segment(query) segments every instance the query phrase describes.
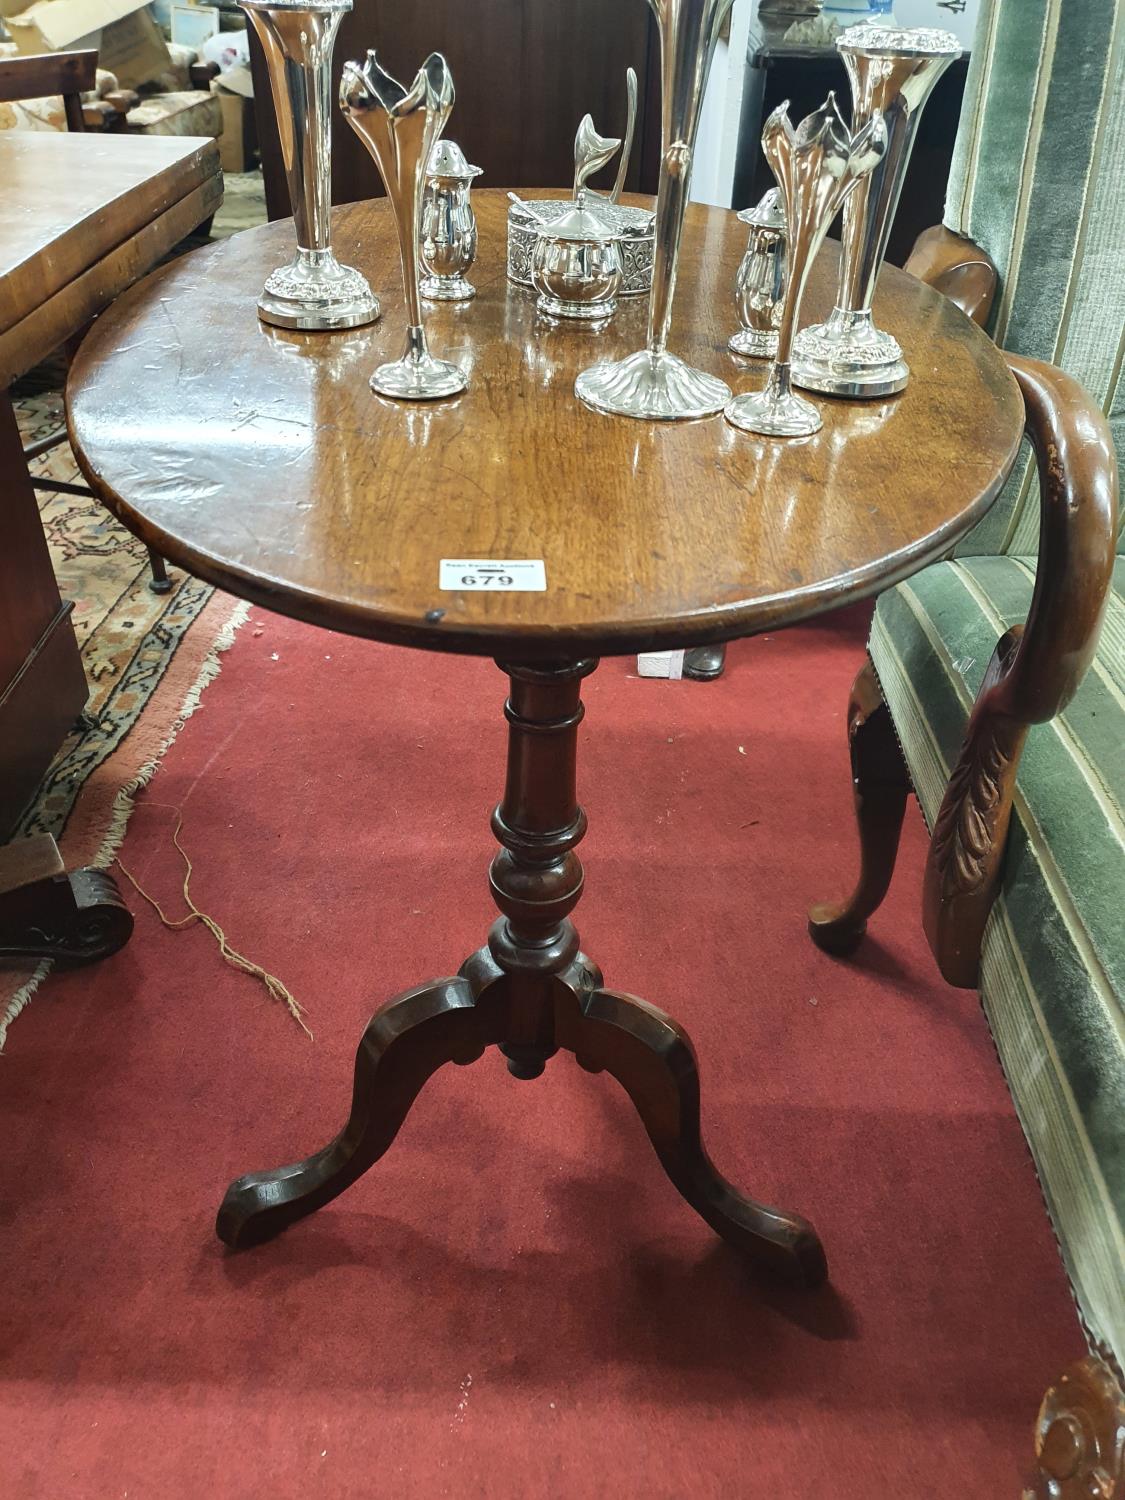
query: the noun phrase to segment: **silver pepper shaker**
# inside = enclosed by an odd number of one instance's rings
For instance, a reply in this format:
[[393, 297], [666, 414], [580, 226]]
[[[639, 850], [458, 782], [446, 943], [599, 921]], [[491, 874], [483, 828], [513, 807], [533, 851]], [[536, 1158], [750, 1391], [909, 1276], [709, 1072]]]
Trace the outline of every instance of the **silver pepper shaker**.
[[748, 246], [736, 276], [735, 301], [742, 328], [728, 339], [731, 352], [744, 357], [772, 358], [776, 353], [786, 283], [787, 243], [784, 211], [777, 187], [768, 191], [757, 205], [738, 213], [739, 221], [749, 226]]
[[477, 225], [470, 199], [471, 184], [483, 170], [468, 163], [460, 147], [454, 141], [440, 140], [435, 147], [428, 164], [422, 211], [421, 255], [426, 274], [420, 282], [421, 295], [429, 300], [448, 301], [467, 301], [476, 296], [476, 290], [464, 277], [476, 258]]

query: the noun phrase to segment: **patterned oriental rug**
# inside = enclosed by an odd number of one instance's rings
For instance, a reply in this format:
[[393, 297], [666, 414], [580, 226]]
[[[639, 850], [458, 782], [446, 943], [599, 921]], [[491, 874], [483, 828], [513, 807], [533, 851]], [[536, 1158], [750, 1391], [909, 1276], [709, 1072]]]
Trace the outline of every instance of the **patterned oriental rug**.
[[[245, 615], [245, 607], [171, 567], [172, 591], [160, 596], [151, 591], [147, 551], [92, 497], [40, 491], [40, 510], [62, 596], [75, 602], [73, 617], [90, 691], [85, 717], [61, 748], [16, 831], [16, 837], [42, 831], [55, 834], [68, 868], [84, 865], [107, 867], [122, 840], [134, 792], [151, 777], [162, 753], [219, 668], [219, 657]], [[17, 419], [25, 446], [61, 426], [66, 363], [53, 358], [29, 373], [13, 390]], [[221, 238], [266, 221], [261, 171], [226, 175], [224, 201], [215, 217], [210, 238]], [[0, 968], [0, 1051], [9, 1027], [49, 969], [46, 965]], [[70, 448], [64, 443], [31, 464], [35, 476], [82, 482]], [[206, 235], [187, 239], [176, 254], [206, 242]]]
[[[151, 591], [148, 552], [92, 497], [40, 491], [40, 510], [62, 596], [74, 600], [74, 621], [90, 691], [86, 713], [60, 749], [15, 832], [16, 837], [43, 831], [56, 835], [68, 869], [84, 865], [107, 867], [121, 841], [132, 804], [131, 794], [151, 777], [163, 752], [219, 667], [218, 657], [245, 616], [246, 607], [171, 567], [172, 591], [161, 596]], [[25, 445], [59, 426], [63, 407], [57, 369], [45, 367], [15, 396], [17, 418]], [[50, 967], [43, 964], [0, 968], [0, 1049], [12, 1023]], [[70, 448], [64, 443], [31, 464], [35, 475], [82, 482]]]

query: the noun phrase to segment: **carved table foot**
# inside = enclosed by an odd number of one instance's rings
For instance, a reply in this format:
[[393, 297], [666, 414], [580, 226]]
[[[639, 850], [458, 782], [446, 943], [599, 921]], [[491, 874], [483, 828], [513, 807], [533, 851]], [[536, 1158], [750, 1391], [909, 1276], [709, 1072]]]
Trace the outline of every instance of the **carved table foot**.
[[16, 840], [0, 848], [0, 961], [52, 959], [81, 964], [108, 956], [123, 946], [133, 930], [133, 917], [122, 900], [112, 876], [101, 870], [81, 869], [67, 874], [53, 836], [43, 834]]
[[1125, 1500], [1125, 1393], [1108, 1366], [1094, 1355], [1069, 1367], [1045, 1395], [1035, 1427], [1037, 1470], [1033, 1483], [1023, 1491], [1024, 1500]]
[[589, 1072], [607, 1071], [624, 1087], [638, 1111], [665, 1172], [683, 1197], [717, 1233], [755, 1263], [811, 1287], [827, 1277], [825, 1254], [812, 1227], [801, 1218], [765, 1206], [737, 1191], [712, 1165], [700, 1136], [700, 1077], [686, 1033], [670, 1018], [638, 998], [604, 989], [600, 970], [579, 951], [577, 932], [568, 917], [582, 893], [583, 871], [575, 851], [587, 824], [575, 795], [575, 745], [582, 714], [580, 683], [594, 663], [566, 663], [551, 667], [510, 666], [508, 778], [504, 796], [491, 821], [502, 847], [491, 866], [492, 892], [502, 914], [491, 929], [487, 945], [465, 961], [458, 976], [408, 991], [375, 1013], [357, 1053], [351, 1114], [342, 1132], [323, 1150], [292, 1166], [242, 1177], [229, 1188], [218, 1215], [217, 1232], [224, 1242], [237, 1249], [266, 1240], [340, 1194], [387, 1151], [425, 1081], [445, 1062], [471, 1063], [493, 1044], [502, 1051], [515, 1078], [537, 1078], [556, 1051], [566, 1049]]

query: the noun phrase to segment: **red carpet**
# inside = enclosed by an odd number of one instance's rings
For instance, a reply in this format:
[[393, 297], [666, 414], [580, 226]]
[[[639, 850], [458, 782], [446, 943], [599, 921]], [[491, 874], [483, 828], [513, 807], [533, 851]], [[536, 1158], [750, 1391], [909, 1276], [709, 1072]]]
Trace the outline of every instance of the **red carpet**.
[[611, 985], [644, 995], [685, 1022], [700, 1053], [708, 1141], [719, 1168], [752, 1192], [808, 1214], [825, 1239], [833, 1284], [811, 1296], [752, 1279], [667, 1185], [625, 1095], [560, 1055], [536, 1084], [510, 1080], [498, 1055], [437, 1075], [389, 1155], [349, 1194], [270, 1245], [235, 1257], [213, 1239], [213, 1216], [229, 1178], [311, 1152], [336, 1131], [346, 1111], [354, 1046], [373, 1005], [412, 982], [454, 969], [487, 931], [488, 814], [501, 788], [503, 681], [491, 663], [439, 658], [332, 638], [255, 612], [134, 817], [122, 859], [174, 911], [181, 882], [166, 803], [183, 804], [196, 898], [241, 949], [283, 978], [309, 1011], [312, 1044], [259, 985], [224, 966], [205, 931], [167, 932], [140, 902], [133, 944], [99, 969], [53, 978], [13, 1030], [0, 1069], [0, 1495], [27, 1500], [199, 1500], [203, 1497], [818, 1497], [847, 1500], [1017, 1496], [1041, 1392], [1083, 1347], [1033, 1173], [975, 998], [939, 982], [920, 934], [918, 902], [923, 833], [913, 808], [894, 891], [856, 963], [832, 962], [806, 941], [803, 908], [850, 878], [854, 855], [842, 717], [863, 631], [858, 617], [737, 645], [721, 684], [641, 682], [613, 661], [587, 682], [582, 768], [588, 886], [577, 924]]

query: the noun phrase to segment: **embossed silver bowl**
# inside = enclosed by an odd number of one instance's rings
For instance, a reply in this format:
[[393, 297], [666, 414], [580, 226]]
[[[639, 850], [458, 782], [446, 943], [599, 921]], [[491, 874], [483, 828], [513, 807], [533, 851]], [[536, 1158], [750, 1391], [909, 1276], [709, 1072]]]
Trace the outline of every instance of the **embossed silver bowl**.
[[[648, 295], [651, 286], [654, 241], [653, 216], [650, 211], [612, 202], [588, 193], [583, 200], [583, 206], [598, 217], [617, 239], [622, 268], [621, 296]], [[511, 203], [508, 214], [508, 279], [516, 285], [532, 287], [533, 260], [541, 225], [559, 217], [575, 206], [571, 199], [558, 200], [535, 200], [531, 209], [522, 203]]]

